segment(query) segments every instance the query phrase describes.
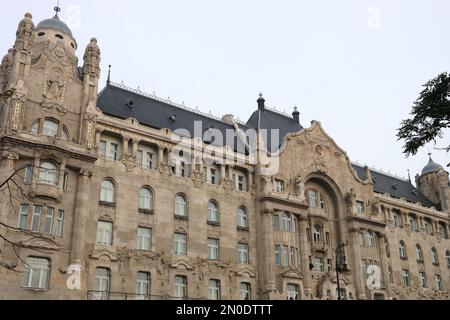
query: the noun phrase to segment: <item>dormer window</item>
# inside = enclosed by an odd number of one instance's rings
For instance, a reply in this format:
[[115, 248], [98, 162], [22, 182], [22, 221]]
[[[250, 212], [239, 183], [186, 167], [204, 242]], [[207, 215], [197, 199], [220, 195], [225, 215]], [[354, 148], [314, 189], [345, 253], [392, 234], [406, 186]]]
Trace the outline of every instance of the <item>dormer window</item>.
[[46, 136], [52, 137], [56, 137], [58, 133], [58, 126], [59, 126], [58, 122], [55, 121], [50, 119], [46, 119], [44, 122], [43, 133]]
[[284, 192], [284, 181], [277, 179], [275, 181], [275, 191], [280, 193], [283, 192]]

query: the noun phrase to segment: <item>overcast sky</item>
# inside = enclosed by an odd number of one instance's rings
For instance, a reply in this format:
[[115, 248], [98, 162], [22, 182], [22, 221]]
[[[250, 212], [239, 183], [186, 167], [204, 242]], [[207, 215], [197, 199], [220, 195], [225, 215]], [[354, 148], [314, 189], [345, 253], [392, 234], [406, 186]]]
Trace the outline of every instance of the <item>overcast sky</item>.
[[[256, 0], [237, 1], [187, 0], [142, 1], [94, 0], [61, 0], [61, 18], [71, 26], [79, 45], [78, 54], [81, 63], [84, 49], [92, 36], [97, 37], [102, 53], [102, 87], [105, 82], [108, 64], [112, 64], [112, 80], [151, 93], [155, 91], [158, 95], [221, 116], [231, 112], [245, 122], [257, 106], [258, 93], [262, 92], [269, 106], [291, 113], [295, 105], [299, 106], [302, 125], [309, 128], [311, 120], [319, 120], [325, 129], [354, 161], [406, 177], [408, 167], [413, 175], [420, 172], [428, 161], [428, 148], [423, 148], [417, 156], [405, 159], [401, 151], [402, 143], [396, 141], [395, 134], [401, 120], [407, 118], [413, 102], [418, 96], [424, 83], [444, 71], [450, 71], [450, 0], [413, 1], [409, 0], [274, 1]], [[0, 54], [4, 54], [13, 43], [17, 26], [26, 11], [32, 12], [35, 24], [52, 16], [56, 0], [18, 0], [2, 3]], [[450, 155], [435, 150], [432, 155], [436, 162], [444, 165], [450, 162]], [[450, 133], [440, 141], [439, 147], [449, 143]]]

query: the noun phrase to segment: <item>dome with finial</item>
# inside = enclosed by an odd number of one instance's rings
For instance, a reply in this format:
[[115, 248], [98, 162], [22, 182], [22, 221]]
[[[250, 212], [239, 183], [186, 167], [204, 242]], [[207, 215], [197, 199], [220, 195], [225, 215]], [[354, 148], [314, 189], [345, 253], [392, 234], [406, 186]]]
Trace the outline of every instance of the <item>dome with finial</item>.
[[41, 21], [37, 26], [36, 29], [47, 29], [47, 28], [59, 31], [68, 35], [73, 38], [72, 32], [68, 26], [67, 25], [67, 24], [60, 20], [58, 14], [61, 10], [58, 6], [54, 8], [54, 9], [56, 13], [54, 17], [52, 18]]
[[424, 175], [430, 173], [437, 172], [441, 170], [444, 170], [443, 166], [439, 165], [440, 164], [435, 163], [431, 157], [431, 154], [429, 154], [429, 162], [424, 168], [422, 171], [422, 175]]

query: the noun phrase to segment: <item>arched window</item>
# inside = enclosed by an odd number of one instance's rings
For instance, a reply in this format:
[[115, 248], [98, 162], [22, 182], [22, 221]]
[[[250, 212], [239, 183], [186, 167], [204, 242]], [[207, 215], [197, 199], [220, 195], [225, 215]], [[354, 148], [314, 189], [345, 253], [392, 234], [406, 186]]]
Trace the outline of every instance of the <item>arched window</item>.
[[450, 250], [446, 251], [446, 257], [447, 267], [450, 268]]
[[43, 130], [43, 134], [50, 137], [56, 137], [58, 133], [58, 129], [59, 125], [55, 120], [49, 119], [45, 119], [44, 124]]
[[418, 262], [422, 262], [423, 260], [423, 253], [420, 245], [418, 243], [416, 246], [416, 258]]
[[53, 185], [57, 185], [57, 168], [55, 164], [51, 162], [43, 162], [40, 167], [39, 170], [39, 182], [41, 183]]
[[38, 135], [39, 133], [40, 120], [36, 120], [33, 124], [31, 129], [31, 133], [35, 135]]
[[152, 210], [153, 208], [153, 194], [152, 190], [147, 187], [144, 187], [140, 189], [139, 196], [139, 209], [144, 210]]
[[315, 226], [314, 229], [313, 236], [314, 242], [318, 242], [322, 241], [322, 230], [320, 226]]
[[248, 228], [248, 220], [247, 213], [246, 209], [242, 208], [239, 208], [237, 214], [237, 219], [238, 219], [237, 223], [238, 227], [243, 228]]
[[407, 259], [407, 255], [406, 246], [404, 242], [402, 241], [400, 241], [399, 251], [400, 257], [401, 259], [405, 260]]
[[437, 251], [435, 248], [432, 248], [431, 252], [432, 256], [432, 262], [434, 265], [438, 265], [439, 263]]
[[100, 201], [106, 203], [112, 204], [115, 203], [116, 187], [114, 182], [108, 179], [102, 182], [101, 186], [101, 190]]
[[283, 213], [282, 218], [282, 220], [283, 230], [287, 231], [291, 231], [292, 227], [291, 216], [289, 213]]
[[311, 208], [316, 208], [318, 207], [318, 203], [319, 197], [318, 192], [314, 190], [311, 190], [307, 193], [309, 193], [309, 200]]
[[177, 195], [175, 199], [175, 215], [178, 216], [183, 217], [187, 217], [188, 213], [187, 206], [187, 200], [185, 196], [181, 195]]
[[209, 201], [208, 206], [208, 222], [217, 223], [219, 223], [219, 209], [217, 204], [213, 201]]

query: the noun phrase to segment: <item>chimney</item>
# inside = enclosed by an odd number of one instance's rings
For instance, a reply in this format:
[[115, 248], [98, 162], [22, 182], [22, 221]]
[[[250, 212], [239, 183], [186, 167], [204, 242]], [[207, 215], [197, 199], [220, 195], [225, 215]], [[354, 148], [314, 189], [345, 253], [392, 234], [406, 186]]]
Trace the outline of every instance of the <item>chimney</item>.
[[300, 124], [300, 112], [299, 112], [297, 107], [294, 107], [294, 112], [292, 114], [294, 120], [299, 124]]
[[258, 108], [260, 111], [264, 111], [265, 109], [265, 99], [263, 98], [263, 94], [261, 93], [260, 92], [259, 97], [257, 101], [258, 105]]

